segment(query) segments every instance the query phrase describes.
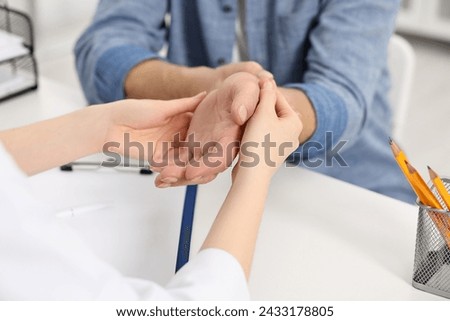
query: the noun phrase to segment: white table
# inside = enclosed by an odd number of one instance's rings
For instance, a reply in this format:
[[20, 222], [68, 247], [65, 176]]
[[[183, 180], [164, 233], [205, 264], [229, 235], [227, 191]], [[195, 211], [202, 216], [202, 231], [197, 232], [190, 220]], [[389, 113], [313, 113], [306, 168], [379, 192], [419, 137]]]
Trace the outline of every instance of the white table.
[[[250, 285], [253, 298], [263, 300], [436, 300], [441, 298], [415, 289], [411, 285], [414, 251], [417, 210], [414, 206], [299, 168], [283, 168], [274, 176], [257, 246]], [[31, 178], [31, 185], [36, 194], [57, 209], [99, 203], [110, 203], [112, 207], [65, 220], [78, 231], [98, 254], [126, 275], [153, 279], [163, 284], [172, 276], [174, 268], [184, 193], [184, 188], [158, 190], [153, 185], [153, 178], [132, 173], [118, 173], [110, 169], [65, 173], [55, 169]], [[77, 109], [85, 104], [81, 94], [42, 78], [40, 90], [0, 104], [0, 129], [27, 123]], [[226, 194], [230, 183], [229, 176], [226, 172], [213, 182], [199, 188], [192, 244], [193, 255], [200, 246]]]
[[[413, 206], [307, 170], [296, 168], [282, 168], [273, 179], [262, 226], [260, 231], [250, 284], [253, 299], [300, 300], [406, 300], [418, 299], [422, 300], [439, 298], [416, 290], [411, 285], [411, 280], [414, 255], [417, 209]], [[193, 243], [195, 248], [199, 246], [223, 199], [230, 182], [229, 177], [221, 176], [209, 185], [200, 187], [196, 212], [196, 218], [207, 216], [197, 220], [194, 227], [195, 235]]]

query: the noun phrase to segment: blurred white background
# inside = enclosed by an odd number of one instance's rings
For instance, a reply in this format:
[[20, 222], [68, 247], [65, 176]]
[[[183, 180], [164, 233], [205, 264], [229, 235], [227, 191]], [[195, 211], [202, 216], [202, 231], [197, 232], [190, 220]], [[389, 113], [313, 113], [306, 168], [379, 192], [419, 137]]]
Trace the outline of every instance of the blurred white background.
[[[416, 55], [416, 66], [409, 108], [405, 123], [401, 144], [418, 170], [426, 176], [426, 165], [430, 165], [443, 175], [450, 176], [450, 37], [450, 0], [404, 0], [403, 10], [398, 19], [398, 28], [412, 45]], [[72, 50], [76, 39], [88, 24], [95, 10], [97, 0], [8, 0], [10, 7], [26, 11], [31, 15], [35, 26], [36, 46], [36, 53], [40, 75], [50, 78], [73, 87], [80, 87], [75, 71]]]

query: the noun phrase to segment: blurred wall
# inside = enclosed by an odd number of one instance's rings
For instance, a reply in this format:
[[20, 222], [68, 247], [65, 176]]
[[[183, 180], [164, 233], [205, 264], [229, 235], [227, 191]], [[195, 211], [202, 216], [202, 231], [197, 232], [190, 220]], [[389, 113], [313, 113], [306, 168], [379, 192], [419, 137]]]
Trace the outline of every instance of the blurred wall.
[[53, 56], [72, 51], [74, 41], [89, 23], [94, 12], [98, 1], [94, 0], [8, 0], [8, 5], [12, 8], [24, 11], [30, 15], [34, 25], [37, 55]]

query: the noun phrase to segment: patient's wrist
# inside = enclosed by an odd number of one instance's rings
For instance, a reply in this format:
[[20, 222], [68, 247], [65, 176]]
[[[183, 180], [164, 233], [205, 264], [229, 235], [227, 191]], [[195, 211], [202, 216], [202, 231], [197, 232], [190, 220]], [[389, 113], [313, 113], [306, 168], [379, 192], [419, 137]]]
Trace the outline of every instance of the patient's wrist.
[[203, 66], [198, 67], [181, 67], [180, 74], [181, 79], [186, 85], [186, 91], [185, 96], [192, 96], [197, 94], [203, 91], [209, 92], [219, 87], [222, 82], [221, 76], [219, 72], [212, 68]]

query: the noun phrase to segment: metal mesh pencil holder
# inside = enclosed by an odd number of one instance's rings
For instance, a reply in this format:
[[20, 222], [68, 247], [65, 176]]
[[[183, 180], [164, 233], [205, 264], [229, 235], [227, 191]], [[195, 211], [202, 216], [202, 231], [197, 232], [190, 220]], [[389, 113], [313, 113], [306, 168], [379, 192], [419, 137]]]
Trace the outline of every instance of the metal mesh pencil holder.
[[[450, 299], [450, 212], [431, 208], [417, 201], [419, 208], [414, 265], [413, 279], [412, 283], [415, 288]], [[450, 179], [443, 178], [443, 182], [447, 190], [450, 190]], [[433, 186], [432, 191], [443, 206], [442, 199]]]

